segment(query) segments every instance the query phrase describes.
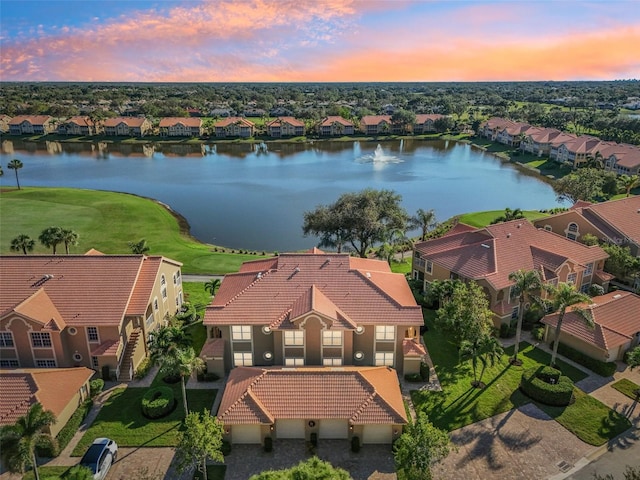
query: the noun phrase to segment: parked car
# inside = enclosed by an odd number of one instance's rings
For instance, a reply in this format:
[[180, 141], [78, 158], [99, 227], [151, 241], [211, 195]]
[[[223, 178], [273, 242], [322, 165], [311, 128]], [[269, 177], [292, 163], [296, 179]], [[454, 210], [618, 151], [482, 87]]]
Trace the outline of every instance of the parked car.
[[90, 469], [93, 474], [93, 480], [102, 480], [106, 477], [107, 473], [117, 458], [118, 447], [115, 441], [107, 438], [96, 438], [82, 458], [80, 464]]

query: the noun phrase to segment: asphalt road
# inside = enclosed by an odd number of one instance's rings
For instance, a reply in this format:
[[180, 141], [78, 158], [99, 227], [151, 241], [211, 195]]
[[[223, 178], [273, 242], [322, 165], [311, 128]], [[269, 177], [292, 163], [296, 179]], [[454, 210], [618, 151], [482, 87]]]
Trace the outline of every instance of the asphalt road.
[[207, 275], [200, 275], [182, 274], [182, 280], [185, 282], [206, 282], [216, 278], [222, 281], [225, 275], [213, 275], [215, 274]]
[[581, 469], [568, 478], [570, 480], [594, 480], [596, 474], [601, 476], [612, 475], [615, 480], [624, 480], [624, 472], [628, 466], [640, 468], [640, 430], [636, 429], [618, 440], [609, 450], [598, 458]]

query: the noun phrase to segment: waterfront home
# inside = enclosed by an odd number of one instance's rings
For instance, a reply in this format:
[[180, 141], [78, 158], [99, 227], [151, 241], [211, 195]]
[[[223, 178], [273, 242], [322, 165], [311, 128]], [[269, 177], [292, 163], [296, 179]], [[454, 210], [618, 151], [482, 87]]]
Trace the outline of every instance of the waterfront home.
[[159, 124], [159, 130], [160, 136], [167, 137], [199, 137], [203, 135], [202, 119], [197, 117], [165, 117], [167, 118], [162, 118]]
[[1, 115], [0, 116], [0, 133], [8, 133], [9, 131], [9, 126], [11, 119], [11, 117], [7, 115], [3, 114]]
[[598, 138], [585, 135], [570, 138], [559, 143], [560, 138], [558, 136], [556, 142], [554, 142], [556, 146], [552, 147], [550, 154], [550, 158], [562, 163], [568, 163], [574, 168], [581, 166], [591, 159], [596, 157], [597, 153], [605, 148], [612, 145], [611, 143], [603, 142]]
[[9, 123], [9, 133], [13, 135], [36, 134], [47, 134], [55, 131], [54, 118], [48, 115], [20, 115], [12, 118]]
[[503, 130], [507, 126], [513, 123], [509, 120], [503, 118], [497, 117], [492, 117], [486, 121], [481, 124], [478, 131], [478, 135], [482, 137], [487, 138], [495, 142], [499, 132]]
[[490, 303], [490, 307], [494, 314], [496, 327], [518, 318], [518, 300], [510, 297], [513, 284], [508, 275], [520, 269], [538, 271], [543, 282], [554, 284], [561, 282], [573, 283], [580, 291], [586, 292], [592, 283], [602, 284], [606, 290], [611, 276], [603, 272], [605, 259], [609, 256], [598, 246], [587, 246], [543, 229], [538, 229], [524, 218], [471, 230], [467, 228], [458, 228], [440, 238], [420, 242], [415, 245], [412, 266], [413, 278], [424, 282], [424, 289], [435, 280], [456, 279], [476, 281], [483, 289]]
[[[630, 292], [614, 291], [605, 295], [593, 297], [592, 304], [581, 304], [577, 306], [587, 312], [593, 321], [593, 327], [588, 326], [582, 317], [575, 312], [575, 307], [570, 307], [564, 317], [560, 334], [560, 342], [596, 360], [607, 362], [623, 360], [625, 352], [639, 344], [640, 338], [640, 296]], [[552, 342], [555, 338], [559, 314], [555, 313], [545, 316], [541, 321], [545, 326], [545, 342]]]
[[414, 134], [420, 134], [434, 132], [436, 131], [435, 126], [435, 122], [445, 116], [440, 114], [417, 114], [415, 122], [412, 128]]
[[160, 256], [130, 255], [104, 255], [93, 250], [84, 255], [58, 255], [0, 256], [0, 276], [3, 285], [0, 294], [0, 368], [51, 368], [83, 366], [97, 370], [105, 376], [127, 381], [132, 380], [134, 371], [146, 356], [148, 336], [181, 308], [183, 300], [183, 294], [179, 263]]
[[498, 129], [495, 139], [498, 143], [514, 147], [518, 147], [524, 135], [533, 127], [527, 123], [517, 122], [508, 122]]
[[148, 119], [144, 117], [118, 117], [106, 119], [103, 124], [106, 136], [123, 136], [142, 137], [151, 132], [152, 126]]
[[368, 135], [375, 135], [392, 133], [393, 128], [390, 115], [367, 115], [362, 117], [360, 124], [361, 131]]
[[61, 135], [70, 135], [83, 136], [94, 135], [103, 129], [100, 126], [95, 124], [88, 116], [74, 116], [65, 121], [58, 124], [57, 133]]
[[625, 144], [611, 144], [605, 148], [600, 152], [603, 159], [605, 171], [612, 171], [619, 175], [640, 175], [640, 149], [638, 146]]
[[520, 149], [524, 152], [533, 154], [539, 157], [550, 155], [553, 140], [563, 134], [560, 130], [551, 128], [535, 127], [531, 127], [526, 133], [520, 145]]
[[305, 135], [305, 126], [304, 122], [293, 117], [279, 117], [266, 124], [267, 134], [271, 137], [278, 138], [282, 137], [299, 136]]
[[235, 137], [246, 138], [253, 137], [255, 134], [255, 124], [247, 119], [240, 117], [227, 117], [214, 123], [215, 136], [219, 138]]
[[321, 136], [329, 136], [352, 135], [354, 134], [354, 124], [340, 116], [328, 116], [323, 119], [319, 125], [318, 130], [318, 134]]
[[90, 397], [89, 381], [95, 372], [87, 367], [72, 367], [70, 368], [35, 369], [22, 369], [0, 370], [0, 427], [14, 424], [21, 417], [25, 415], [33, 404], [40, 403], [45, 411], [51, 411], [55, 416], [56, 422], [46, 428], [45, 432], [54, 437], [61, 431], [78, 407]]

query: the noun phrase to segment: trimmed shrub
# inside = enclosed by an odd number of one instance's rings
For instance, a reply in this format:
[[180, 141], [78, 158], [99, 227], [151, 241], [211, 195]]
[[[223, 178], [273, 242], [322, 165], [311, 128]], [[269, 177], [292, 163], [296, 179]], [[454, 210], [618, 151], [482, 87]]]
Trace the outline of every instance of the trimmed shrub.
[[104, 380], [99, 378], [91, 381], [90, 382], [90, 394], [91, 398], [93, 398], [100, 394], [103, 390], [104, 386]]
[[65, 449], [75, 434], [79, 429], [81, 424], [88, 414], [93, 404], [92, 400], [87, 400], [79, 406], [63, 428], [62, 428], [56, 437], [58, 445], [59, 452]]
[[269, 437], [265, 437], [264, 442], [264, 451], [267, 452], [271, 452], [273, 448], [272, 438], [268, 436]]
[[409, 374], [405, 374], [404, 377], [405, 381], [412, 383], [418, 383], [423, 381], [422, 376], [418, 373], [411, 373]]
[[36, 446], [36, 450], [38, 457], [45, 458], [55, 458], [60, 454], [61, 450], [55, 438], [50, 445], [40, 445]]
[[155, 419], [163, 417], [169, 414], [175, 407], [177, 403], [174, 397], [174, 393], [172, 389], [168, 387], [161, 386], [150, 389], [144, 396], [142, 400], [142, 412], [144, 416], [151, 419]]
[[145, 358], [140, 364], [136, 370], [135, 373], [135, 378], [138, 379], [142, 379], [146, 376], [153, 365], [150, 359], [149, 358]]
[[561, 375], [559, 370], [549, 367], [544, 367], [540, 366], [531, 368], [524, 371], [521, 378], [520, 389], [528, 396], [534, 400], [548, 405], [557, 406], [565, 406], [570, 404], [573, 399], [573, 382], [569, 377]]
[[351, 448], [352, 452], [357, 453], [360, 451], [360, 441], [358, 436], [353, 436], [351, 440]]
[[511, 338], [515, 336], [516, 330], [516, 325], [512, 322], [511, 324], [505, 323], [501, 324], [500, 326], [499, 333], [499, 337], [502, 338]]
[[617, 366], [615, 362], [606, 362], [597, 360], [590, 357], [581, 352], [574, 349], [562, 343], [558, 344], [558, 352], [564, 356], [595, 372], [595, 373], [604, 377], [609, 377], [613, 375], [616, 370]]
[[532, 329], [532, 335], [536, 340], [541, 341], [542, 341], [544, 337], [545, 327], [543, 326], [537, 326]]

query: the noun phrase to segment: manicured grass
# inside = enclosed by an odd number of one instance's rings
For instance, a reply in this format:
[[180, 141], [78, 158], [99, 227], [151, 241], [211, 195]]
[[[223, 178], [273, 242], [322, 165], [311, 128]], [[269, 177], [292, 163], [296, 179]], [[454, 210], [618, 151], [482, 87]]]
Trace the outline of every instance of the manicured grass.
[[203, 325], [202, 321], [198, 321], [191, 324], [186, 327], [186, 331], [187, 331], [191, 339], [194, 350], [198, 355], [206, 341], [207, 337], [206, 327]]
[[[464, 214], [459, 217], [459, 221], [468, 225], [480, 228], [484, 227], [488, 225], [497, 218], [504, 215], [504, 210], [495, 210], [491, 211], [475, 212]], [[525, 218], [532, 221], [548, 216], [548, 214], [537, 211], [523, 211]]]
[[[67, 466], [41, 466], [38, 468], [38, 472], [41, 479], [45, 479], [53, 477], [65, 478], [65, 474], [73, 467]], [[22, 480], [35, 480], [35, 476], [32, 470], [22, 476]]]
[[[174, 394], [178, 404], [171, 414], [163, 418], [155, 420], [148, 419], [142, 415], [140, 406], [142, 398], [146, 392], [147, 388], [118, 388], [111, 395], [101, 410], [96, 419], [77, 445], [72, 454], [74, 456], [82, 456], [86, 450], [96, 437], [107, 437], [113, 439], [119, 446], [128, 447], [149, 447], [176, 446], [184, 414], [180, 383], [169, 385], [174, 390]], [[187, 390], [187, 398], [190, 411], [210, 410], [218, 390]], [[159, 374], [153, 384], [162, 381]]]
[[410, 253], [405, 255], [404, 261], [397, 260], [392, 260], [390, 267], [391, 267], [392, 272], [405, 274], [411, 272], [411, 262], [412, 258]]
[[602, 445], [631, 427], [630, 421], [621, 414], [611, 409], [596, 399], [588, 395], [576, 387], [574, 393], [576, 399], [574, 404], [564, 407], [553, 407], [537, 403], [539, 407], [563, 426], [583, 441], [591, 445], [598, 446]]
[[621, 379], [610, 386], [622, 393], [631, 399], [634, 400], [638, 399], [639, 394], [635, 392], [640, 392], [640, 386], [633, 382], [627, 379]]
[[208, 292], [204, 290], [204, 282], [183, 282], [183, 291], [185, 295], [185, 301], [189, 302], [196, 307], [197, 313], [202, 316], [204, 312], [204, 308], [211, 303], [212, 298]]
[[53, 225], [71, 229], [79, 234], [79, 245], [71, 248], [71, 253], [83, 253], [91, 248], [110, 254], [130, 253], [128, 242], [146, 239], [150, 247], [150, 254], [160, 254], [181, 262], [184, 273], [227, 273], [237, 271], [243, 261], [258, 259], [260, 255], [214, 252], [212, 246], [200, 243], [182, 231], [176, 217], [156, 202], [129, 194], [66, 188], [24, 188], [20, 190], [4, 190], [0, 195], [0, 253], [14, 253], [9, 250], [11, 240], [20, 234], [27, 234], [37, 242], [33, 253], [52, 253], [36, 240], [44, 228]]

